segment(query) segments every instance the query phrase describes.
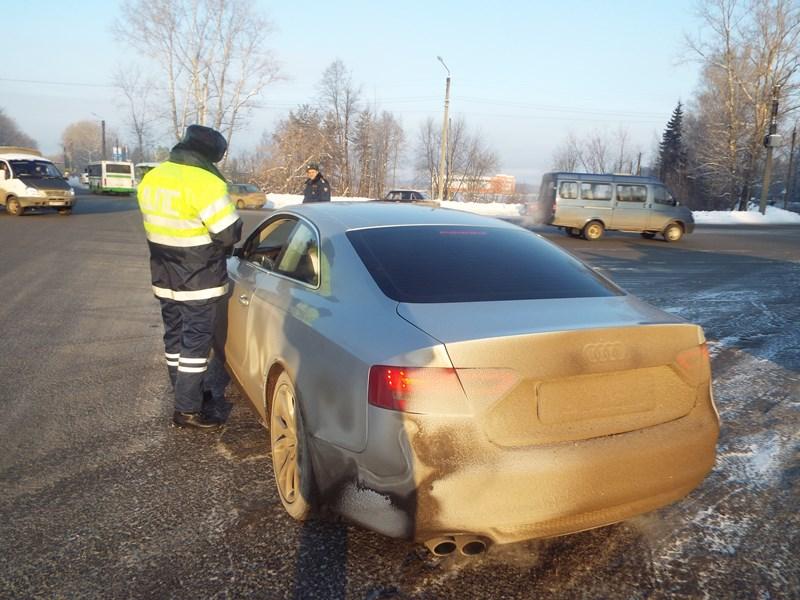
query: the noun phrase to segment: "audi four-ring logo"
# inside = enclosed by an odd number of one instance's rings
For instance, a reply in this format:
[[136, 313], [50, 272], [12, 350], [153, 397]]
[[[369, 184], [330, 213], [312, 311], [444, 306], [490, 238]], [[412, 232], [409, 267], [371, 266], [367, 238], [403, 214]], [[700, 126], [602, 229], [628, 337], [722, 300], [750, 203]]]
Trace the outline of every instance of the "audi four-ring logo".
[[583, 349], [583, 354], [589, 362], [604, 362], [621, 360], [627, 357], [627, 351], [625, 346], [619, 342], [605, 342], [601, 343], [586, 344]]

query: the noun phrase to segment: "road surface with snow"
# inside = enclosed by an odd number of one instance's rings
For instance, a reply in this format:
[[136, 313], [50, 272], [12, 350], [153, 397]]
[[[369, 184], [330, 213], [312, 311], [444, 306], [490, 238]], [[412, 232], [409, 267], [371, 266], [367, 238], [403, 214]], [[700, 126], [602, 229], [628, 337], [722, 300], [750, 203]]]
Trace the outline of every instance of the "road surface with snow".
[[[797, 598], [800, 594], [800, 529], [798, 522], [800, 371], [800, 226], [703, 227], [677, 244], [614, 233], [593, 244], [546, 229], [536, 230], [590, 262], [632, 292], [662, 308], [703, 325], [712, 347], [715, 396], [723, 421], [717, 466], [707, 480], [683, 502], [621, 524], [566, 537], [495, 548], [486, 557], [464, 561], [431, 559], [418, 545], [390, 539], [341, 522], [294, 523], [285, 515], [274, 488], [265, 432], [235, 391], [233, 414], [223, 434], [207, 436], [168, 428], [171, 406], [162, 361], [160, 315], [150, 292], [147, 253], [140, 219], [132, 199], [82, 196], [72, 217], [47, 214], [18, 218], [1, 214], [0, 382], [3, 415], [0, 424], [0, 598], [198, 597], [471, 599], [476, 598]], [[262, 210], [245, 213], [248, 230], [267, 214]]]

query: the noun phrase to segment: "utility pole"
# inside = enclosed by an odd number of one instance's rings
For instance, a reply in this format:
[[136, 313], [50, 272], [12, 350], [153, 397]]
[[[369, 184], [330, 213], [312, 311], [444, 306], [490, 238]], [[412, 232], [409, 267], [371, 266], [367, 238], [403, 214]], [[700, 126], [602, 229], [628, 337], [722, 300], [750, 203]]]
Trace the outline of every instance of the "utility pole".
[[448, 125], [449, 97], [451, 76], [449, 69], [444, 62], [441, 56], [436, 56], [447, 71], [445, 100], [440, 154], [439, 173], [439, 181], [437, 198], [440, 202], [443, 200], [445, 184], [445, 168], [447, 143]]
[[107, 160], [106, 149], [106, 135], [105, 120], [101, 120], [102, 140], [102, 160]]
[[797, 126], [796, 124], [792, 131], [791, 142], [791, 146], [789, 158], [787, 177], [787, 186], [786, 193], [784, 197], [784, 209], [788, 209], [788, 204], [793, 193], [795, 175], [793, 167], [793, 162], [795, 150], [796, 132]]
[[780, 87], [775, 85], [772, 91], [772, 109], [770, 123], [768, 132], [764, 139], [764, 144], [766, 148], [766, 158], [759, 210], [761, 214], [765, 214], [772, 173], [772, 161], [773, 147], [779, 144], [781, 139], [777, 132], [778, 96], [780, 91]]

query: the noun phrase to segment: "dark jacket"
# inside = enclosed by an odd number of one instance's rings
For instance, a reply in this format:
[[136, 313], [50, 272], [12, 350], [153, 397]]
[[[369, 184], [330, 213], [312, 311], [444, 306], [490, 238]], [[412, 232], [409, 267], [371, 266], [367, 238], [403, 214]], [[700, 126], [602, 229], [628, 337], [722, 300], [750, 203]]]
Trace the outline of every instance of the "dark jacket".
[[305, 183], [304, 196], [303, 203], [322, 202], [329, 202], [331, 199], [330, 184], [319, 172], [314, 179], [307, 179]]
[[179, 145], [173, 149], [169, 160], [148, 172], [138, 187], [137, 195], [142, 213], [151, 256], [150, 263], [154, 295], [162, 299], [183, 302], [204, 303], [220, 299], [227, 291], [226, 253], [241, 237], [242, 223], [227, 193], [227, 184], [217, 169], [204, 155]]

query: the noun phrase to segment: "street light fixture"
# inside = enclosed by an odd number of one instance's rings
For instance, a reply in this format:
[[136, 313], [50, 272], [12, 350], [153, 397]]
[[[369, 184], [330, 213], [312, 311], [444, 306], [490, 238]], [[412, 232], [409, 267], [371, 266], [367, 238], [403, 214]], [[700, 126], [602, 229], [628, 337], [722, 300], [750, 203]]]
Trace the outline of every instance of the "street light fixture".
[[448, 128], [448, 119], [449, 101], [450, 83], [451, 79], [449, 69], [445, 63], [441, 56], [437, 56], [437, 60], [443, 65], [447, 72], [445, 100], [440, 154], [438, 196], [439, 201], [443, 200], [445, 184], [445, 168]]

